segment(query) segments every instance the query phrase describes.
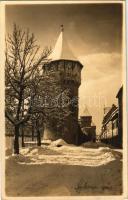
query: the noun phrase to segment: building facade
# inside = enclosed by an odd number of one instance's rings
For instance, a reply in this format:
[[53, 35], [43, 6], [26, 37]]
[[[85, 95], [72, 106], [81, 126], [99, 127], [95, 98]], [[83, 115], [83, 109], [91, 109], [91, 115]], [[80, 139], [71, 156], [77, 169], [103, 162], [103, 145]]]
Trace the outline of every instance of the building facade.
[[[82, 67], [83, 67], [79, 61], [67, 60], [62, 59], [58, 60], [52, 61], [48, 64], [44, 66], [44, 76], [48, 74], [49, 80], [54, 71], [54, 78], [51, 80], [55, 82], [52, 85], [53, 90], [52, 92], [58, 96], [62, 94], [65, 90], [66, 91], [68, 92], [61, 98], [60, 99], [56, 108], [56, 112], [52, 113], [53, 107], [49, 108], [51, 109], [51, 114], [47, 120], [46, 123], [44, 134], [44, 139], [49, 139], [54, 140], [60, 137], [64, 139], [67, 143], [71, 143], [76, 144], [78, 143], [78, 113], [78, 89], [80, 85], [81, 81], [81, 73]], [[49, 91], [47, 88], [47, 92], [49, 96], [51, 93], [51, 89], [49, 85]], [[60, 122], [63, 117], [63, 122], [61, 125]], [[61, 117], [57, 117], [58, 113]], [[69, 102], [64, 102], [67, 101]]]
[[119, 141], [119, 147], [123, 148], [121, 147], [123, 147], [123, 85], [119, 90], [116, 97], [118, 100], [118, 107], [119, 111], [118, 120], [118, 127]]
[[117, 146], [118, 146], [117, 142], [118, 144], [118, 107], [113, 104], [111, 108], [109, 110], [104, 116], [102, 124], [101, 136], [100, 137], [101, 141], [107, 144], [109, 144], [116, 147]]
[[[95, 142], [96, 140], [96, 127], [93, 123], [92, 125], [92, 116], [81, 116], [79, 122], [80, 126], [83, 136], [83, 142], [90, 141]], [[84, 137], [85, 135], [85, 139]]]
[[121, 87], [116, 97], [117, 99], [118, 97], [118, 106], [116, 106], [113, 104], [111, 108], [107, 109], [107, 112], [104, 113], [104, 115], [102, 123], [102, 128], [100, 138], [101, 141], [105, 143], [113, 146], [117, 148], [122, 148], [123, 144], [122, 146], [123, 140], [122, 141], [123, 135], [123, 98], [123, 87]]

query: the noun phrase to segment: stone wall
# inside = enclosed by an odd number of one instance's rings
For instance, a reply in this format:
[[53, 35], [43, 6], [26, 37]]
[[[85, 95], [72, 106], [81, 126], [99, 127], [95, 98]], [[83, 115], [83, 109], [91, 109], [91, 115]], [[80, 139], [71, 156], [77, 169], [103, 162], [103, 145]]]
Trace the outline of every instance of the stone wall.
[[[55, 99], [54, 94], [56, 93], [58, 98], [56, 107], [51, 107], [49, 110], [49, 118], [47, 118], [46, 123], [46, 127], [44, 133], [44, 138], [46, 139], [50, 139], [54, 140], [58, 138], [63, 138], [67, 143], [71, 143], [76, 144], [78, 143], [78, 109], [79, 105], [78, 98], [78, 89], [80, 85], [81, 81], [81, 72], [82, 66], [78, 61], [64, 60], [57, 60], [51, 62], [43, 67], [44, 73], [44, 77], [46, 76], [50, 79], [54, 73], [54, 77], [49, 85], [49, 91], [47, 88], [47, 94], [48, 92], [51, 96], [50, 91], [52, 86], [52, 94]], [[48, 110], [49, 109], [46, 109], [46, 114]], [[52, 83], [52, 82], [54, 82], [54, 87]]]

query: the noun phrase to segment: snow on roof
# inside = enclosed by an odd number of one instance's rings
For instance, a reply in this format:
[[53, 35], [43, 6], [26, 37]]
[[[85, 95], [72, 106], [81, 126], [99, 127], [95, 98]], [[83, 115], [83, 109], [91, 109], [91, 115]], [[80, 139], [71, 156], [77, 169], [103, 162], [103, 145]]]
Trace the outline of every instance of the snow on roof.
[[64, 33], [64, 29], [62, 28], [62, 24], [61, 27], [61, 31], [59, 35], [54, 48], [51, 54], [50, 53], [49, 59], [54, 60], [66, 59], [67, 60], [77, 60], [77, 59], [74, 55], [70, 47], [68, 41], [67, 43], [67, 39]]

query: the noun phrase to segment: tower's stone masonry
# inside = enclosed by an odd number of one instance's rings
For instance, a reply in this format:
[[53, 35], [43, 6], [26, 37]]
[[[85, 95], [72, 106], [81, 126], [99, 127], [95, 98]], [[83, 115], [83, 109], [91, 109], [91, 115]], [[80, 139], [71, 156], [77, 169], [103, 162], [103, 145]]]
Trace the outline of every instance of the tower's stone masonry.
[[[50, 87], [52, 87], [52, 94], [54, 94], [58, 93], [58, 96], [60, 96], [59, 104], [57, 104], [56, 112], [52, 112], [53, 111], [53, 107], [49, 108], [49, 110], [51, 109], [51, 113], [49, 117], [46, 122], [46, 125], [44, 133], [44, 139], [50, 139], [54, 140], [58, 138], [62, 138], [68, 143], [78, 144], [78, 136], [79, 132], [78, 121], [78, 89], [81, 83], [81, 71], [83, 66], [82, 65], [79, 61], [67, 60], [61, 59], [59, 60], [52, 61], [49, 63], [44, 65], [43, 68], [44, 72], [44, 76], [46, 76], [50, 79], [52, 76], [51, 82], [51, 86], [49, 85], [49, 90], [47, 90], [47, 94], [51, 92], [51, 88]], [[56, 117], [60, 115], [60, 118]], [[53, 75], [54, 73], [54, 78], [52, 77]], [[52, 81], [54, 82], [52, 85]]]

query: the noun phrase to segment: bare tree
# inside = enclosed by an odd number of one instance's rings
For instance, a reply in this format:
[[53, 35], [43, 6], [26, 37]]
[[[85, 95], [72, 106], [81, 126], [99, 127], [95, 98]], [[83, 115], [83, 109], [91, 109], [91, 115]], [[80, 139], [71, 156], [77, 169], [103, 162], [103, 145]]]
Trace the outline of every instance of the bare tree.
[[20, 126], [29, 120], [32, 112], [34, 97], [36, 96], [38, 87], [37, 87], [39, 80], [40, 82], [39, 75], [41, 67], [44, 62], [47, 62], [48, 55], [50, 54], [50, 50], [47, 48], [44, 49], [43, 53], [40, 54], [39, 51], [40, 48], [36, 44], [35, 36], [29, 32], [29, 30], [24, 31], [14, 24], [13, 32], [12, 35], [9, 34], [6, 39], [6, 50], [5, 73], [5, 79], [6, 91], [5, 96], [6, 94], [5, 101], [6, 99], [5, 115], [7, 119], [11, 122], [14, 127], [15, 131], [14, 132], [14, 152], [15, 154], [19, 154], [19, 134]]

